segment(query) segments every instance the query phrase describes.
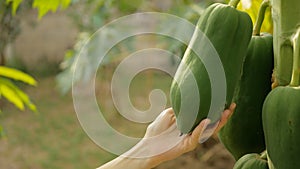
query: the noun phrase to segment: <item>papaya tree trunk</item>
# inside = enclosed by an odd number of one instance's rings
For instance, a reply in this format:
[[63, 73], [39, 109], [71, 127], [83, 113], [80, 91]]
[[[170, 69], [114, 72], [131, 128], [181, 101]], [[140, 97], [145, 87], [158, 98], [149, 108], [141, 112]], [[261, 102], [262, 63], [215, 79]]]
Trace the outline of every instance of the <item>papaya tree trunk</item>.
[[274, 85], [278, 85], [282, 86], [284, 85], [288, 85], [291, 79], [293, 60], [293, 46], [291, 40], [292, 35], [296, 32], [297, 25], [300, 25], [300, 0], [271, 0], [272, 12], [274, 27], [273, 37], [274, 43], [274, 74], [275, 80]]
[[8, 43], [13, 42], [20, 31], [19, 27], [20, 19], [19, 17], [15, 16], [12, 15], [12, 4], [10, 3], [6, 3], [6, 1], [4, 0], [0, 2], [0, 65], [5, 65], [6, 61], [5, 56], [5, 49]]
[[[293, 70], [293, 41], [292, 39], [297, 30], [300, 25], [300, 0], [271, 0], [272, 14], [274, 29], [273, 33], [274, 63], [274, 75], [275, 81], [272, 86], [284, 86], [289, 84], [291, 80], [292, 76], [292, 72], [295, 72], [295, 70]], [[269, 169], [275, 169], [273, 164], [269, 157], [268, 158]], [[295, 77], [295, 73], [293, 79], [292, 84], [297, 83], [298, 85], [298, 81], [294, 79], [299, 79], [299, 77]]]
[[9, 17], [10, 13], [8, 7], [9, 9], [8, 5], [6, 5], [5, 1], [2, 1], [0, 4], [0, 11], [1, 9], [0, 18], [0, 65], [5, 65], [5, 59], [4, 52], [8, 39], [8, 35], [9, 33], [7, 27], [7, 22], [9, 22]]

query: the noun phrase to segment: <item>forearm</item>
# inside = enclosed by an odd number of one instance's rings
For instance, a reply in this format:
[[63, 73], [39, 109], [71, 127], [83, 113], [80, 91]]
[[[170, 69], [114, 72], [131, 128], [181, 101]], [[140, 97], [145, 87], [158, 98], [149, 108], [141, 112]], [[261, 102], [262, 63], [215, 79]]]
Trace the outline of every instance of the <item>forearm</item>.
[[96, 169], [150, 169], [158, 165], [159, 162], [152, 157], [138, 158], [130, 158], [130, 156], [132, 157], [136, 157], [144, 151], [148, 151], [146, 147], [148, 147], [147, 146], [140, 142], [130, 150], [124, 154], [107, 163], [103, 165]]
[[98, 168], [99, 169], [150, 169], [154, 166], [149, 159], [136, 158], [118, 157], [117, 158], [109, 162]]

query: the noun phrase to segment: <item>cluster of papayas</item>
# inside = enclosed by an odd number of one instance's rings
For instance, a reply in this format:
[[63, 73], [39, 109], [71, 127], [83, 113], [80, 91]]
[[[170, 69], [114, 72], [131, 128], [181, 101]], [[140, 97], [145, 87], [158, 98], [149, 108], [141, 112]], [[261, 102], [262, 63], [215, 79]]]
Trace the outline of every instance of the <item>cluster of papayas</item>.
[[[264, 13], [270, 2], [268, 0], [264, 0], [261, 5], [257, 19], [252, 31], [252, 22], [248, 14], [238, 10], [231, 5], [216, 3], [208, 7], [201, 16], [198, 22], [191, 41], [187, 48], [175, 75], [175, 79], [172, 84], [170, 93], [172, 106], [176, 116], [177, 127], [184, 133], [190, 133], [200, 121], [209, 117], [212, 123], [216, 122], [220, 119], [222, 111], [229, 106], [230, 103], [235, 102], [237, 106], [234, 113], [225, 126], [220, 130], [219, 135], [220, 140], [237, 161], [233, 169], [295, 169], [300, 168], [300, 162], [298, 154], [300, 153], [300, 131], [300, 104], [298, 103], [300, 100], [300, 27], [293, 37], [293, 68], [292, 79], [290, 85], [277, 87], [272, 90], [272, 72], [274, 67], [273, 38], [271, 34], [260, 33], [260, 28], [263, 22]], [[223, 101], [219, 101], [213, 109], [218, 111], [213, 116], [207, 116], [212, 106], [212, 81], [205, 65], [202, 59], [206, 57], [214, 57], [210, 47], [198, 44], [203, 44], [208, 40], [214, 48], [222, 64], [226, 80], [226, 96]], [[191, 49], [201, 48], [200, 57]], [[192, 82], [195, 82], [197, 86], [197, 91], [194, 90]], [[200, 95], [198, 100], [193, 96]], [[265, 150], [263, 155], [257, 154]]]
[[244, 60], [242, 74], [236, 89], [233, 100], [237, 105], [235, 112], [224, 127], [220, 130], [219, 135], [220, 140], [236, 159], [238, 159], [242, 156], [248, 153], [258, 153], [265, 150], [265, 143], [262, 122], [262, 109], [264, 101], [267, 95], [271, 90], [271, 78], [273, 67], [273, 42], [272, 35], [268, 34], [263, 34], [259, 36], [253, 35], [249, 44], [245, 61]]

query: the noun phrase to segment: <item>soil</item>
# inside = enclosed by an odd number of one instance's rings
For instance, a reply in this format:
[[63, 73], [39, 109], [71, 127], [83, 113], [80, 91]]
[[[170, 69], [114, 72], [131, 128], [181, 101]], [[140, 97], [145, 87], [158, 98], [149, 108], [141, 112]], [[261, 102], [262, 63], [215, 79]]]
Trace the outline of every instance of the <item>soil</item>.
[[231, 155], [218, 140], [215, 136], [214, 138], [211, 138], [206, 142], [201, 145], [200, 145], [193, 151], [183, 155], [174, 160], [162, 164], [156, 169], [187, 169], [185, 168], [194, 169], [232, 169], [235, 161]]

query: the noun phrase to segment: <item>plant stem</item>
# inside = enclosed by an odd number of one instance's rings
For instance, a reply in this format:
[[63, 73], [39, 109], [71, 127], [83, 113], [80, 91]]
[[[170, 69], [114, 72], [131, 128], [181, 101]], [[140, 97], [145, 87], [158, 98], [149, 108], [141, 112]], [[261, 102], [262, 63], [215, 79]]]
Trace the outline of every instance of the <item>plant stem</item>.
[[293, 41], [293, 69], [292, 76], [290, 84], [290, 86], [299, 86], [300, 64], [300, 27], [299, 27], [296, 32], [292, 39]]
[[241, 0], [230, 0], [230, 2], [228, 4], [233, 7], [236, 8], [238, 4], [240, 1]]
[[267, 151], [266, 150], [262, 152], [260, 158], [265, 159], [267, 159]]
[[253, 35], [259, 36], [260, 34], [261, 27], [264, 20], [265, 14], [265, 12], [267, 8], [268, 6], [269, 8], [270, 2], [269, 0], [264, 0], [261, 4], [259, 10], [257, 19], [254, 26]]
[[291, 43], [291, 39], [292, 35], [296, 32], [297, 25], [300, 25], [300, 0], [270, 0], [271, 4], [272, 11], [272, 15], [274, 26], [273, 36], [274, 58], [274, 73], [275, 81], [274, 83], [280, 86], [285, 86], [289, 84], [291, 80], [292, 69], [293, 65], [293, 48]]

